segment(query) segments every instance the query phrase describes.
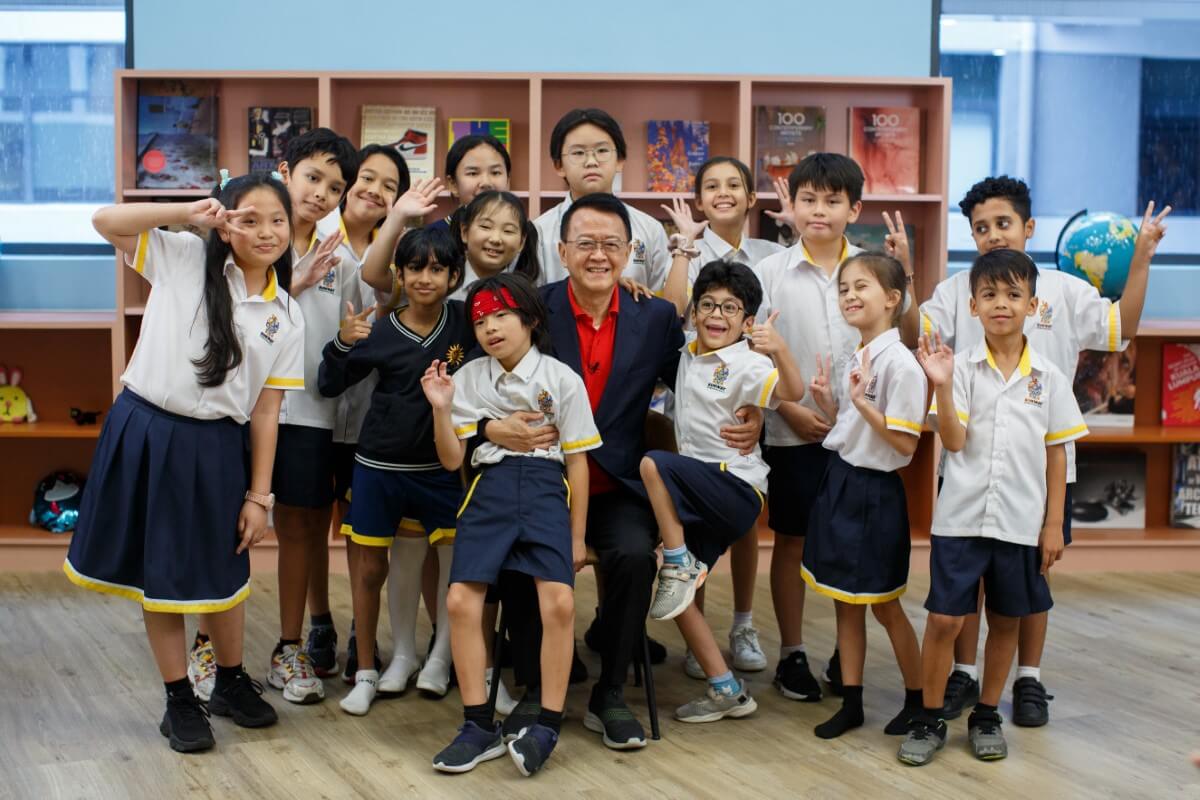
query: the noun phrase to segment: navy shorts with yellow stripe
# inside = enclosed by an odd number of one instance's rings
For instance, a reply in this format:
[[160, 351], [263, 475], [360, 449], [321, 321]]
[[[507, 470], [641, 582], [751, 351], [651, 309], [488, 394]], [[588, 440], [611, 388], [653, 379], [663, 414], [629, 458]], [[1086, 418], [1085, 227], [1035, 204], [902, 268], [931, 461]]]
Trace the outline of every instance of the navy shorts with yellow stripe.
[[445, 470], [397, 471], [379, 469], [356, 463], [354, 467], [350, 507], [343, 519], [341, 532], [357, 544], [368, 546], [390, 547], [398, 528], [427, 533], [431, 544], [448, 541], [455, 536], [455, 513], [462, 499], [462, 482], [458, 473]]
[[553, 460], [529, 456], [508, 456], [497, 464], [484, 466], [470, 486], [459, 513], [450, 578], [451, 583], [465, 582], [494, 584], [502, 570], [521, 572], [532, 577], [573, 586], [575, 576], [569, 507], [570, 490], [565, 478], [563, 465]]
[[694, 556], [711, 567], [730, 546], [752, 530], [763, 507], [763, 497], [753, 486], [724, 469], [724, 465], [661, 450], [651, 450], [645, 455], [653, 461], [671, 497], [678, 517], [684, 528], [686, 545]]

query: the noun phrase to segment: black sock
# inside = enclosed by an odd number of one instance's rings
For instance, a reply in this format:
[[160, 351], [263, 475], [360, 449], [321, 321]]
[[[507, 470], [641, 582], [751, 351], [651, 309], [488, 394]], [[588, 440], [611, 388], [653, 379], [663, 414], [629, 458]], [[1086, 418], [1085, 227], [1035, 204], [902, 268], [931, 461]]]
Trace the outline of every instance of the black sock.
[[168, 701], [175, 700], [185, 700], [194, 697], [194, 691], [187, 677], [174, 681], [164, 682], [164, 685]]
[[193, 644], [193, 648], [200, 646], [209, 642], [209, 636], [201, 632], [197, 631]]
[[563, 710], [555, 711], [543, 707], [540, 712], [538, 718], [538, 724], [542, 725], [553, 730], [556, 734], [560, 733], [563, 716]]
[[276, 646], [273, 654], [277, 654], [281, 652], [285, 646], [290, 645], [298, 646], [302, 643], [300, 639], [285, 639], [281, 638]]
[[333, 627], [333, 620], [331, 612], [327, 612], [323, 614], [315, 614], [311, 615], [310, 619], [312, 627]]
[[214, 691], [219, 691], [224, 687], [233, 684], [238, 678], [243, 671], [241, 663], [233, 666], [223, 666], [218, 663], [216, 670], [216, 677]]
[[927, 722], [931, 724], [935, 724], [942, 720], [943, 708], [939, 706], [937, 707], [923, 707], [923, 715]]
[[902, 735], [906, 733], [911, 719], [922, 711], [923, 705], [923, 692], [919, 689], [914, 690], [906, 689], [904, 706], [901, 710], [885, 727], [884, 732], [888, 735]]
[[842, 708], [831, 718], [814, 729], [815, 734], [821, 739], [832, 739], [862, 725], [864, 721], [862, 700], [863, 686], [844, 685], [842, 698], [843, 702]]
[[465, 721], [472, 722], [485, 731], [490, 731], [494, 729], [493, 710], [487, 703], [476, 705], [464, 705], [463, 709]]

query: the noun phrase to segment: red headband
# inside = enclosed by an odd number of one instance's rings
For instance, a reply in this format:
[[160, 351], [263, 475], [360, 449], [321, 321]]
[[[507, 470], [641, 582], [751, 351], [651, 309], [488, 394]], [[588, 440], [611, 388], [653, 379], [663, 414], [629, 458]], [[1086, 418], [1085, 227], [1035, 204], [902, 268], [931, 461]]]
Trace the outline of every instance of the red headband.
[[500, 310], [517, 308], [517, 304], [508, 289], [501, 287], [499, 296], [495, 291], [480, 291], [475, 295], [471, 311], [471, 322], [473, 323], [486, 316]]

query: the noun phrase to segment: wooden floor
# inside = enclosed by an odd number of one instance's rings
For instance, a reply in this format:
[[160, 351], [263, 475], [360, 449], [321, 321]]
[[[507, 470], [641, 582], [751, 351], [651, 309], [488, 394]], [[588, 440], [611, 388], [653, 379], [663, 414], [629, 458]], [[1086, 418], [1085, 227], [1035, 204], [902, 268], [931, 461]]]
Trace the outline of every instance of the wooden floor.
[[[157, 731], [164, 700], [135, 604], [72, 588], [60, 574], [0, 574], [0, 798], [150, 798], [533, 797], [706, 797], [933, 798], [1200, 797], [1200, 773], [1187, 756], [1200, 748], [1200, 574], [1064, 575], [1055, 580], [1056, 607], [1044, 678], [1055, 695], [1050, 726], [1032, 730], [1006, 726], [1011, 756], [997, 763], [979, 763], [966, 751], [964, 718], [951, 724], [951, 741], [931, 766], [907, 768], [894, 759], [899, 739], [883, 735], [881, 728], [903, 699], [898, 674], [882, 631], [872, 628], [867, 675], [867, 726], [831, 743], [817, 740], [811, 729], [837, 708], [835, 699], [809, 705], [785, 700], [770, 687], [771, 671], [748, 678], [761, 708], [751, 718], [694, 726], [672, 722], [670, 710], [701, 692], [703, 684], [683, 676], [679, 635], [671, 624], [653, 624], [651, 634], [668, 644], [672, 658], [656, 670], [665, 737], [642, 751], [615, 753], [581, 726], [587, 688], [572, 687], [563, 737], [546, 772], [524, 780], [507, 758], [487, 763], [466, 776], [444, 776], [431, 770], [430, 757], [452, 737], [461, 717], [457, 692], [438, 702], [411, 695], [379, 702], [365, 718], [349, 717], [336, 704], [347, 688], [338, 680], [327, 681], [328, 698], [321, 706], [297, 707], [269, 694], [281, 717], [280, 725], [258, 732], [236, 728], [227, 719], [214, 719], [218, 749], [191, 757], [174, 754]], [[261, 680], [276, 633], [273, 576], [263, 575], [248, 602], [247, 666]], [[833, 645], [831, 605], [813, 599], [806, 617], [809, 650], [821, 664]], [[722, 638], [729, 620], [729, 577], [717, 575], [709, 594], [709, 614]], [[763, 644], [773, 664], [777, 645], [765, 575], [756, 599]], [[920, 631], [927, 577], [916, 575], [905, 603]], [[593, 581], [584, 575], [578, 591], [579, 631], [590, 621], [594, 599]], [[334, 577], [335, 618], [344, 627], [350, 611], [346, 579]], [[638, 714], [644, 713], [642, 690], [630, 688], [627, 695]], [[581, 653], [595, 675], [598, 660], [584, 648]]]

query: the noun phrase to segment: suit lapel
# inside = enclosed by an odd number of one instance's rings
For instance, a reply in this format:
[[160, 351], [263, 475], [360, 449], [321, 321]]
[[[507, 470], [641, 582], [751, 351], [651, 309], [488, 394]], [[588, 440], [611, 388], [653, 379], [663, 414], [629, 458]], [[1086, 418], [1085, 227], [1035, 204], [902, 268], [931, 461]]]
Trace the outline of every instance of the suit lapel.
[[624, 290], [618, 289], [621, 298], [617, 321], [612, 368], [597, 410], [597, 417], [605, 412], [605, 402], [613, 393], [608, 390], [615, 385], [622, 383], [633, 365], [635, 357], [643, 351], [642, 332], [645, 322], [640, 305]]
[[580, 349], [576, 323], [567, 294], [566, 283], [562, 281], [557, 288], [550, 303], [548, 303], [550, 335], [555, 347], [555, 357], [570, 367], [582, 377]]

